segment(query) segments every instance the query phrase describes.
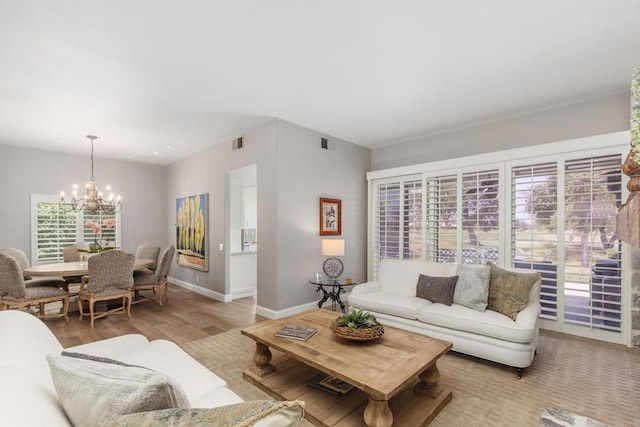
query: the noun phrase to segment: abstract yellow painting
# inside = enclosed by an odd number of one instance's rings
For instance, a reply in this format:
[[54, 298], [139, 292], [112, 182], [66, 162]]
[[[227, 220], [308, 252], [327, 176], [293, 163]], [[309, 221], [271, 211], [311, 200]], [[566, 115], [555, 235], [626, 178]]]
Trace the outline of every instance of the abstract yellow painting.
[[203, 271], [208, 271], [208, 238], [207, 234], [208, 212], [208, 193], [184, 197], [176, 199], [176, 242], [177, 262], [179, 265]]

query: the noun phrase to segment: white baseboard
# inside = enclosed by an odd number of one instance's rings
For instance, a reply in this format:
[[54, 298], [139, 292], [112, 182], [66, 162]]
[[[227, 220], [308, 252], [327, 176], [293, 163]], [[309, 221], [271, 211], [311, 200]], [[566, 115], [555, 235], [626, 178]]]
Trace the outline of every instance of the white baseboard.
[[232, 299], [231, 295], [221, 293], [197, 286], [189, 282], [178, 279], [171, 277], [168, 278], [169, 283], [174, 284], [185, 289], [187, 289], [204, 296], [212, 298], [222, 302], [230, 302]]
[[315, 302], [306, 303], [298, 306], [292, 307], [282, 310], [274, 310], [259, 306], [256, 307], [256, 314], [265, 317], [269, 319], [279, 319], [313, 309], [317, 307], [317, 302], [313, 301]]
[[245, 289], [235, 290], [231, 295], [231, 299], [233, 300], [248, 297], [256, 296], [256, 289], [254, 288], [247, 288]]

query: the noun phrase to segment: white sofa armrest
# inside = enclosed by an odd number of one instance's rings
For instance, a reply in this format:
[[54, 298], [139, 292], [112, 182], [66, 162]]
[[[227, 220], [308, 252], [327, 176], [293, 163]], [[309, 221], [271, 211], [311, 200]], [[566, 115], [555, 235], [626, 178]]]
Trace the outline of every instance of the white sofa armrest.
[[128, 334], [94, 342], [67, 348], [64, 351], [88, 354], [93, 356], [106, 357], [116, 359], [120, 356], [128, 354], [143, 348], [149, 345], [149, 341], [144, 335], [138, 334]]
[[532, 328], [536, 327], [541, 311], [541, 306], [539, 302], [529, 302], [527, 306], [518, 314], [515, 321], [517, 326], [523, 328]]
[[376, 292], [380, 291], [381, 287], [380, 285], [381, 284], [376, 281], [371, 281], [373, 282], [367, 282], [357, 285], [351, 290], [351, 294], [355, 295], [369, 293]]

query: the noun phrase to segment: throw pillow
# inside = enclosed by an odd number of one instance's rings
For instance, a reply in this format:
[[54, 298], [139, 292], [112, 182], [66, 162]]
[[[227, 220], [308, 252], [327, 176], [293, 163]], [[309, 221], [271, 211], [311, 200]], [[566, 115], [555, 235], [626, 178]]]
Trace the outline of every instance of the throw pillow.
[[454, 303], [482, 312], [486, 310], [488, 302], [490, 275], [490, 267], [487, 265], [459, 265], [456, 272], [458, 279], [455, 289], [453, 300]]
[[416, 288], [416, 296], [420, 298], [426, 299], [434, 303], [441, 303], [450, 306], [453, 302], [454, 293], [458, 276], [444, 277], [436, 277], [420, 274], [419, 277]]
[[527, 306], [529, 299], [529, 294], [533, 286], [541, 277], [539, 273], [524, 273], [512, 272], [501, 268], [490, 262], [490, 278], [488, 304], [487, 308], [505, 315], [515, 320], [519, 312]]
[[139, 426], [154, 426], [158, 425], [180, 427], [202, 427], [206, 426], [235, 427], [278, 427], [297, 426], [304, 414], [304, 402], [298, 401], [283, 401], [255, 400], [241, 403], [206, 409], [202, 408], [196, 409], [169, 409], [131, 414], [105, 420], [92, 425], [91, 427], [116, 427]]
[[60, 403], [73, 425], [88, 425], [112, 417], [124, 414], [170, 408], [190, 408], [189, 402], [181, 386], [168, 376], [144, 367], [126, 364], [112, 359], [96, 357], [78, 353], [63, 352], [59, 354], [51, 354], [47, 356], [53, 381]]

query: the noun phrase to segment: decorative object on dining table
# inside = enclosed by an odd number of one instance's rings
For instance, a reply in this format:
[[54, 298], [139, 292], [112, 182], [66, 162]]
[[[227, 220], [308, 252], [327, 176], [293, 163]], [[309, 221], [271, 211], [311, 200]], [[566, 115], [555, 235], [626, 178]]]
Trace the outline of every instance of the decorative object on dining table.
[[182, 266], [203, 271], [208, 271], [208, 193], [204, 193], [197, 195], [184, 197], [176, 199], [176, 241], [177, 263]]
[[72, 197], [68, 203], [65, 199], [65, 192], [60, 192], [61, 198], [59, 204], [60, 208], [67, 211], [88, 211], [94, 213], [101, 212], [107, 214], [119, 213], [122, 207], [120, 195], [115, 196], [108, 184], [105, 189], [109, 194], [104, 200], [102, 192], [98, 190], [95, 182], [94, 171], [93, 145], [94, 141], [98, 137], [91, 135], [87, 135], [91, 143], [91, 175], [89, 183], [86, 186], [86, 193], [85, 197], [79, 197], [78, 188], [77, 184], [73, 184]]
[[341, 200], [337, 199], [324, 198], [320, 198], [319, 232], [320, 235], [341, 235]]
[[94, 241], [90, 243], [88, 248], [78, 248], [78, 252], [96, 253], [100, 253], [109, 250], [117, 249], [115, 246], [109, 246], [106, 241], [102, 240], [103, 234], [103, 227], [109, 230], [114, 230], [116, 223], [115, 219], [108, 218], [104, 220], [103, 219], [102, 224], [92, 221], [85, 221], [85, 227], [89, 228], [94, 234]]
[[341, 239], [323, 239], [321, 243], [321, 251], [323, 256], [326, 256], [330, 257], [326, 259], [323, 264], [323, 270], [328, 279], [335, 280], [341, 275], [344, 270], [344, 266], [341, 260], [336, 257], [345, 255], [345, 242]]
[[349, 314], [342, 315], [332, 321], [330, 329], [336, 336], [350, 340], [361, 341], [367, 341], [379, 338], [384, 334], [384, 327], [379, 323], [374, 315], [361, 309], [357, 311], [352, 307]]

